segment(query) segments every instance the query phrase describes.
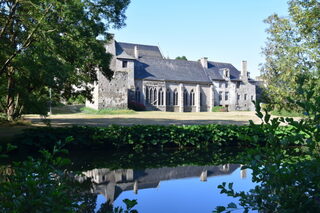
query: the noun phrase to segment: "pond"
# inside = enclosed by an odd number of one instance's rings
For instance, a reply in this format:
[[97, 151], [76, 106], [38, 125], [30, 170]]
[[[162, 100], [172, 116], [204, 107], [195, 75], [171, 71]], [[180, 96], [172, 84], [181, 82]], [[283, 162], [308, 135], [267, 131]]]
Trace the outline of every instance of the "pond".
[[102, 152], [82, 153], [73, 153], [70, 157], [73, 162], [73, 166], [69, 169], [81, 171], [82, 175], [74, 177], [81, 182], [87, 179], [91, 179], [92, 185], [91, 192], [97, 195], [96, 200], [96, 212], [102, 205], [106, 209], [111, 209], [118, 206], [125, 208], [124, 199], [137, 200], [138, 204], [134, 207], [139, 213], [150, 212], [185, 212], [212, 212], [216, 206], [227, 205], [231, 202], [238, 203], [236, 199], [229, 197], [224, 194], [220, 194], [220, 189], [217, 188], [222, 182], [233, 183], [236, 191], [247, 191], [255, 186], [251, 181], [251, 171], [246, 169], [240, 170], [241, 164], [234, 162], [238, 153], [233, 150], [204, 150], [200, 151], [190, 150], [164, 150], [166, 151], [156, 152], [150, 151], [142, 153], [106, 153]]

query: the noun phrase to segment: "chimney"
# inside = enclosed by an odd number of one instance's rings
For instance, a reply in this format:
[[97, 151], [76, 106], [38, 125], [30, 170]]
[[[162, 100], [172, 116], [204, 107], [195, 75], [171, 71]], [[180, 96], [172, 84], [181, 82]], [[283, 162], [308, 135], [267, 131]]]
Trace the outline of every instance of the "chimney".
[[248, 78], [247, 62], [248, 61], [243, 60], [242, 62], [242, 66], [241, 75], [242, 80], [247, 80]]
[[207, 59], [209, 58], [206, 57], [204, 57], [200, 59], [201, 64], [204, 69], [208, 69], [208, 60]]
[[138, 47], [136, 46], [134, 46], [134, 55], [137, 60], [139, 57]]

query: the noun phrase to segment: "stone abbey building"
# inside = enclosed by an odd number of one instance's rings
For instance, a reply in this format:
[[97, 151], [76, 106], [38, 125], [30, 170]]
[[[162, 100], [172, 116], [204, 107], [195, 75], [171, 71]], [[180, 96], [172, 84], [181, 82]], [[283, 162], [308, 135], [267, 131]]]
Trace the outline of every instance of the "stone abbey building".
[[143, 104], [147, 110], [155, 110], [181, 112], [200, 112], [211, 111], [212, 107], [217, 106], [224, 106], [231, 110], [255, 110], [252, 101], [256, 99], [256, 91], [255, 82], [249, 78], [246, 61], [242, 61], [242, 71], [237, 70], [232, 64], [208, 61], [208, 58], [202, 58], [198, 61], [174, 60], [164, 58], [157, 46], [125, 43], [112, 40], [105, 46], [106, 50], [114, 55], [110, 65], [114, 73], [111, 82], [98, 71], [98, 81], [94, 84], [93, 103], [86, 101], [86, 106], [96, 109], [109, 108], [127, 108], [129, 102], [133, 102]]

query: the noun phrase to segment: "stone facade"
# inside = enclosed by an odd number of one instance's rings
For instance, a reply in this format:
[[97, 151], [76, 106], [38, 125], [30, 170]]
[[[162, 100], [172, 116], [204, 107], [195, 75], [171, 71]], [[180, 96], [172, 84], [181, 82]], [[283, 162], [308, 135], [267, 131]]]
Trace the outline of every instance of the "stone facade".
[[114, 70], [114, 75], [111, 81], [107, 80], [98, 70], [98, 81], [94, 86], [93, 103], [87, 102], [87, 106], [97, 109], [108, 108], [127, 108], [129, 102], [133, 102], [143, 104], [147, 110], [173, 111], [176, 112], [198, 112], [209, 111], [215, 106], [224, 106], [230, 110], [254, 110], [253, 100], [256, 100], [256, 87], [252, 79], [249, 78], [246, 61], [242, 61], [242, 69], [240, 73], [234, 66], [228, 63], [213, 62], [203, 58], [198, 61], [189, 61], [165, 59], [161, 54], [159, 48], [155, 46], [124, 43], [113, 41], [106, 45], [106, 50], [114, 55], [111, 64], [111, 69]]

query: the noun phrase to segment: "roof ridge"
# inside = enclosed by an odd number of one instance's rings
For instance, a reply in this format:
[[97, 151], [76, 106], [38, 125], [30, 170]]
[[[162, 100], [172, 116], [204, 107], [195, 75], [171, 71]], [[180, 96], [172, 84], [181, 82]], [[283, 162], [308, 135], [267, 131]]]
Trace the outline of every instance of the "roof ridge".
[[215, 63], [224, 64], [228, 64], [233, 65], [231, 63], [225, 62], [221, 62], [213, 61], [209, 61], [207, 62]]
[[141, 44], [135, 43], [123, 42], [119, 42], [117, 43], [124, 44], [135, 45], [144, 46], [148, 46], [155, 47], [159, 48], [159, 46], [155, 45], [151, 45]]

